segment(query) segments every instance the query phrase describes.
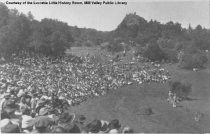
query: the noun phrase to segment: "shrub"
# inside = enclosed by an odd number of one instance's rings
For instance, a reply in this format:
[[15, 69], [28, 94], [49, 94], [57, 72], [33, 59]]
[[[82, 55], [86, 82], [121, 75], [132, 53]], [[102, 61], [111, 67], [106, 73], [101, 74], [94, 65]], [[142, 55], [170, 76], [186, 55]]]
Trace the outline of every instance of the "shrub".
[[186, 99], [191, 91], [192, 91], [191, 87], [193, 86], [189, 83], [185, 82], [183, 83], [179, 81], [171, 81], [169, 82], [170, 90], [171, 90], [173, 94], [174, 92], [177, 96], [178, 97], [183, 98], [181, 99]]
[[124, 50], [123, 46], [121, 44], [115, 43], [117, 44], [110, 44], [107, 46], [107, 50], [110, 52], [115, 53], [120, 52]]
[[165, 58], [165, 60], [169, 60], [171, 62], [178, 62], [178, 56], [176, 55], [178, 55], [176, 51], [174, 49], [170, 49], [166, 48], [161, 50], [163, 51]]
[[205, 54], [201, 52], [197, 52], [195, 53], [185, 53], [182, 57], [179, 65], [181, 68], [188, 69], [199, 68], [203, 68], [205, 63], [208, 61], [208, 60]]
[[147, 47], [145, 51], [143, 52], [143, 56], [153, 61], [160, 61], [164, 59], [164, 57], [165, 57], [163, 52], [160, 48], [158, 44], [154, 43], [150, 43]]

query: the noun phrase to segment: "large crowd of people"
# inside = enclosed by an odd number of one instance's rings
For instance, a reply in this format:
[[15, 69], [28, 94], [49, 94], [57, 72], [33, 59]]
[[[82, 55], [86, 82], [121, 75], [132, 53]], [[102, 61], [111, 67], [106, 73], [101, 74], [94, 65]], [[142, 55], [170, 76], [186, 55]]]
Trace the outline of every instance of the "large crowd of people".
[[[1, 102], [1, 132], [9, 133], [14, 132], [33, 132], [44, 133], [48, 132], [61, 133], [118, 133], [119, 129], [121, 126], [118, 119], [114, 119], [110, 122], [96, 119], [94, 121], [87, 123], [86, 120], [86, 116], [75, 113], [69, 113], [69, 107], [71, 106], [78, 105], [89, 98], [96, 96], [102, 96], [107, 94], [109, 90], [116, 90], [123, 86], [133, 84], [140, 84], [151, 81], [158, 82], [164, 82], [169, 78], [169, 74], [165, 69], [161, 68], [160, 64], [150, 63], [139, 65], [138, 60], [124, 64], [113, 62], [105, 66], [103, 63], [94, 62], [94, 58], [87, 56], [83, 58], [74, 56], [67, 56], [59, 58], [55, 58], [29, 53], [22, 53], [18, 55], [14, 54], [8, 61], [1, 61], [0, 68], [0, 90], [1, 94], [0, 98]], [[122, 133], [130, 133], [134, 131], [128, 126], [122, 129]]]

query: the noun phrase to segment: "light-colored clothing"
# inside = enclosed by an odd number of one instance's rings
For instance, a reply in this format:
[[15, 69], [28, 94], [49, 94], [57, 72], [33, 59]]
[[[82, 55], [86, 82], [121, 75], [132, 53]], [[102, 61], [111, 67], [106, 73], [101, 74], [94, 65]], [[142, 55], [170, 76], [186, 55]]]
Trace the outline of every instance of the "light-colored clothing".
[[0, 108], [1, 112], [3, 109], [3, 105], [5, 101], [5, 98], [3, 98], [0, 102]]
[[172, 101], [173, 107], [176, 107], [177, 98], [176, 95], [174, 95], [172, 100], [174, 101]]
[[19, 104], [21, 113], [23, 110], [24, 109], [30, 109], [30, 107], [26, 104], [21, 102]]
[[19, 126], [20, 128], [21, 124], [21, 119], [16, 118], [13, 118], [9, 120], [14, 124]]
[[32, 133], [28, 130], [23, 130], [23, 133]]
[[21, 97], [24, 93], [25, 92], [21, 89], [20, 89], [17, 95], [19, 97]]
[[53, 114], [49, 115], [46, 116], [50, 118], [53, 120], [55, 119], [55, 115]]
[[9, 124], [11, 123], [9, 119], [2, 119], [4, 120], [0, 120], [0, 128], [4, 127]]
[[30, 116], [26, 115], [22, 115], [22, 128], [26, 128], [30, 127], [32, 122], [33, 122], [33, 118]]
[[117, 129], [113, 129], [109, 131], [109, 134], [118, 134], [118, 130]]
[[32, 98], [31, 101], [31, 108], [32, 112], [35, 112], [37, 103], [37, 99], [36, 98]]
[[43, 99], [48, 100], [50, 98], [48, 96], [44, 95], [39, 99]]
[[170, 92], [168, 94], [168, 99], [167, 99], [171, 104], [173, 100], [173, 94], [174, 93]]

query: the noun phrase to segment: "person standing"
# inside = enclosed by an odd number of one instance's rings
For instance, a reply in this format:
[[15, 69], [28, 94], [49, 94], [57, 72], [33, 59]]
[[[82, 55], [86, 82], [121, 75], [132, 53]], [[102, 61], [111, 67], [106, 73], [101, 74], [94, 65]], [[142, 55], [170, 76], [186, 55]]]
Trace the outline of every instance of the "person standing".
[[127, 56], [126, 55], [126, 51], [124, 49], [123, 53], [123, 57]]
[[176, 107], [177, 98], [176, 94], [173, 95], [173, 99], [172, 103], [173, 107]]
[[6, 107], [6, 105], [10, 98], [10, 94], [9, 93], [5, 93], [4, 96], [4, 97], [0, 102], [0, 109], [1, 111], [5, 109], [4, 108]]
[[36, 94], [32, 94], [31, 103], [30, 101], [31, 105], [31, 114], [35, 114], [36, 112], [36, 107], [38, 99], [37, 97], [36, 99]]
[[168, 97], [167, 101], [170, 103], [172, 103], [173, 95], [172, 91], [169, 91], [168, 93]]

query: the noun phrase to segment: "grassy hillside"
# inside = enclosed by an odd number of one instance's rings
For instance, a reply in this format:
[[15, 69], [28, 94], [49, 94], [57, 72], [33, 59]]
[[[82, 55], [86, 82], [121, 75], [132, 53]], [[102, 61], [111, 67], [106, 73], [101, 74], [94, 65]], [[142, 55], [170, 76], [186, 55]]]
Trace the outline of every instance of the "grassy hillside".
[[[123, 126], [128, 125], [132, 127], [136, 132], [145, 132], [152, 133], [150, 132], [161, 133], [170, 133], [174, 132], [179, 133], [197, 133], [210, 132], [209, 123], [210, 125], [210, 85], [209, 83], [210, 79], [210, 75], [209, 68], [195, 72], [191, 71], [181, 70], [176, 67], [176, 63], [171, 65], [165, 65], [165, 69], [166, 67], [172, 75], [172, 79], [176, 80], [187, 81], [192, 83], [192, 91], [190, 95], [191, 101], [184, 101], [179, 104], [177, 108], [173, 108], [166, 100], [169, 87], [167, 83], [147, 83], [147, 84], [127, 86], [121, 89], [114, 91], [110, 92], [108, 95], [103, 97], [90, 99], [86, 102], [78, 106], [71, 109], [72, 111], [86, 115], [89, 121], [90, 121], [96, 118], [98, 119], [111, 120], [116, 118], [119, 119]], [[203, 114], [200, 121], [197, 122], [194, 120], [195, 112], [199, 112]], [[154, 114], [150, 115], [143, 115], [145, 109], [152, 108]]]

